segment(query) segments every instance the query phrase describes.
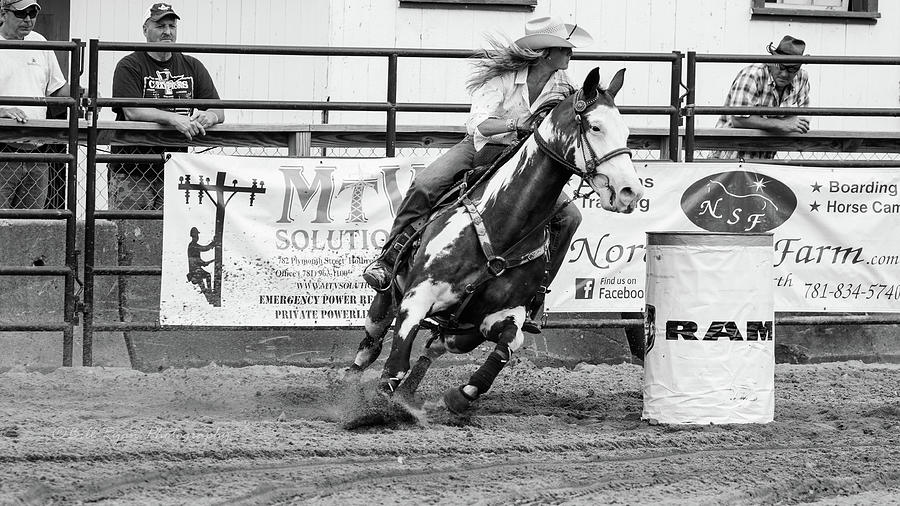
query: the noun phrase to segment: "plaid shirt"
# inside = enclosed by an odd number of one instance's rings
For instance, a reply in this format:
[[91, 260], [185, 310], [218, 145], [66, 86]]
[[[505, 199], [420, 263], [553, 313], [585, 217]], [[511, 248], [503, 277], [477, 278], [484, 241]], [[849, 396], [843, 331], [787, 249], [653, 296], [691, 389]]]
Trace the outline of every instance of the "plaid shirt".
[[[809, 77], [805, 70], [800, 69], [780, 96], [776, 88], [774, 79], [768, 69], [767, 64], [759, 63], [747, 66], [740, 71], [734, 80], [725, 101], [725, 106], [784, 107], [809, 107]], [[711, 153], [710, 158], [745, 158], [745, 152], [724, 151]], [[733, 128], [733, 115], [722, 115], [718, 120], [715, 128]], [[772, 151], [751, 152], [751, 157], [770, 159], [775, 157], [776, 152]], [[787, 115], [763, 116], [769, 118], [783, 118]], [[750, 117], [750, 114], [738, 115], [738, 117]]]

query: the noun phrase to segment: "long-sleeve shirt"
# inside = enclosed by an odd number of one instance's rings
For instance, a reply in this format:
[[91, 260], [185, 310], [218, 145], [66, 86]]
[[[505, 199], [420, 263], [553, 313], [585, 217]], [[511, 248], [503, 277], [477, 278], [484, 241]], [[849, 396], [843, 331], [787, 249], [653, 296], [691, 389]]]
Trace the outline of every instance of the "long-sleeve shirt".
[[[774, 79], [768, 68], [768, 64], [759, 63], [746, 66], [737, 74], [727, 95], [724, 105], [730, 107], [744, 106], [765, 107], [808, 107], [810, 102], [809, 94], [810, 88], [808, 75], [805, 70], [801, 69], [795, 74], [791, 82], [779, 93]], [[721, 115], [717, 121], [716, 128], [730, 128], [734, 127], [733, 119], [735, 115]], [[716, 158], [726, 158], [745, 157], [743, 152], [737, 153], [733, 152], [715, 152]], [[773, 159], [776, 151], [763, 151], [761, 152], [752, 152], [751, 157]], [[767, 118], [782, 118], [788, 115], [763, 115]], [[752, 114], [743, 114], [735, 116], [746, 118]]]
[[527, 83], [528, 67], [515, 72], [509, 72], [489, 80], [473, 92], [470, 113], [466, 126], [469, 134], [473, 136], [475, 149], [479, 150], [488, 143], [511, 144], [516, 138], [516, 132], [503, 133], [485, 137], [477, 128], [485, 119], [508, 119], [513, 117], [524, 120], [543, 103], [552, 98], [571, 90], [573, 86], [565, 70], [558, 70], [550, 78], [536, 99], [531, 103]]

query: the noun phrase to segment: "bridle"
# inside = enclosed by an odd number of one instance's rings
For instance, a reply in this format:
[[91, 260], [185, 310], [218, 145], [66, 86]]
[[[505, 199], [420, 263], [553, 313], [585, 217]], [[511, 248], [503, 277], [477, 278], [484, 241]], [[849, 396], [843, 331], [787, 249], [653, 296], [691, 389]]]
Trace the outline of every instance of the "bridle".
[[[587, 138], [587, 121], [583, 114], [585, 110], [596, 102], [600, 96], [599, 89], [591, 100], [584, 100], [583, 91], [579, 89], [574, 96], [573, 108], [575, 112], [575, 120], [578, 125], [578, 141], [581, 145], [582, 154], [585, 161], [585, 170], [583, 171], [560, 155], [554, 152], [540, 134], [539, 129], [535, 128], [533, 134], [540, 150], [557, 163], [584, 180], [595, 178], [598, 173], [597, 168], [603, 163], [617, 156], [627, 154], [631, 159], [632, 153], [628, 146], [613, 149], [599, 158]], [[606, 186], [610, 185], [607, 178]], [[587, 145], [587, 154], [584, 150]]]

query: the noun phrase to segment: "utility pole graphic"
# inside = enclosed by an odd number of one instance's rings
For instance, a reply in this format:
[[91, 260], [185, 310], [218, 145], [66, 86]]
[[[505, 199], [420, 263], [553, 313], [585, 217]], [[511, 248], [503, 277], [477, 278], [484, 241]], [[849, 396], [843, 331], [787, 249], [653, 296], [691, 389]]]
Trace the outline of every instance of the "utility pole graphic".
[[249, 204], [252, 208], [256, 194], [265, 194], [264, 182], [254, 178], [250, 186], [237, 187], [238, 181], [234, 179], [231, 186], [225, 186], [225, 172], [217, 172], [215, 184], [209, 185], [209, 178], [198, 177], [198, 183], [192, 183], [190, 175], [179, 177], [178, 190], [185, 190], [185, 201], [187, 205], [190, 201], [190, 190], [197, 190], [198, 203], [202, 205], [204, 193], [216, 208], [214, 239], [215, 243], [214, 254], [214, 271], [212, 291], [212, 296], [210, 302], [214, 307], [221, 307], [221, 294], [223, 247], [223, 234], [225, 218], [225, 210], [228, 204], [237, 193], [250, 193]]
[[338, 193], [342, 193], [345, 189], [351, 188], [352, 192], [350, 209], [350, 213], [346, 221], [349, 223], [364, 223], [368, 221], [363, 209], [362, 200], [363, 193], [366, 188], [373, 188], [378, 193], [378, 180], [373, 178], [372, 179], [350, 180], [345, 180]]

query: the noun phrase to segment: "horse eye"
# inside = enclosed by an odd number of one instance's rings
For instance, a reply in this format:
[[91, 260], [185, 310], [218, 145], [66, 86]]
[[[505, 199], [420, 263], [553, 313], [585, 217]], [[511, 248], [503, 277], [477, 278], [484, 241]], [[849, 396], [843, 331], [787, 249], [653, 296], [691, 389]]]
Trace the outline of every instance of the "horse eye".
[[601, 128], [597, 126], [591, 126], [591, 130], [595, 132], [597, 132], [601, 131]]

